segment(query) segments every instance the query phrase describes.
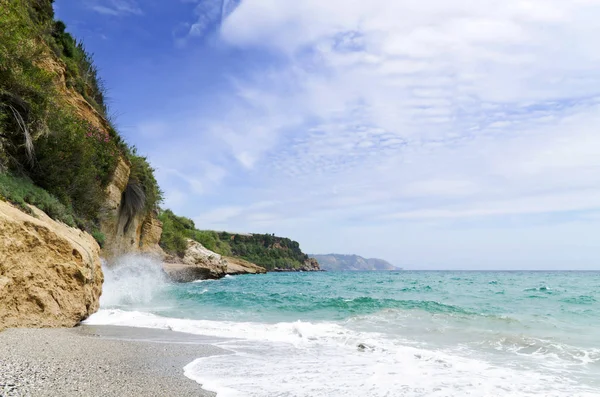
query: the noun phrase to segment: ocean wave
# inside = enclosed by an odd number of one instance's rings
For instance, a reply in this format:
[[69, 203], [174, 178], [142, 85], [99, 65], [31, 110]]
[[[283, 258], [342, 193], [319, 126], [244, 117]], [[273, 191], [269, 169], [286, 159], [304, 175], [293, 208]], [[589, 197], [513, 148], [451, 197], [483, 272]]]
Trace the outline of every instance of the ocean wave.
[[175, 319], [156, 316], [148, 313], [116, 310], [102, 310], [87, 320], [87, 324], [104, 324], [159, 328], [230, 339], [220, 340], [215, 344], [234, 353], [198, 359], [187, 365], [184, 370], [185, 375], [218, 393], [218, 397], [246, 396], [251, 397], [283, 396], [306, 397], [333, 397], [353, 395], [368, 397], [407, 396], [461, 396], [469, 394], [482, 396], [507, 395], [518, 397], [548, 396], [559, 397], [590, 397], [595, 395], [593, 388], [574, 384], [558, 376], [537, 371], [504, 367], [479, 359], [460, 355], [455, 352], [404, 345], [400, 342], [387, 340], [380, 334], [372, 332], [357, 332], [335, 323], [286, 322], [274, 324]]
[[196, 288], [184, 287], [173, 293], [178, 300], [188, 300], [198, 304], [212, 304], [220, 307], [243, 308], [250, 310], [260, 310], [266, 307], [279, 312], [293, 314], [319, 312], [329, 312], [335, 318], [346, 318], [353, 315], [375, 312], [384, 309], [418, 310], [433, 313], [450, 313], [464, 315], [474, 315], [478, 313], [462, 307], [430, 300], [378, 298], [366, 296], [350, 297], [345, 296], [335, 297], [324, 297], [305, 294], [299, 292], [291, 293], [281, 293], [277, 292], [267, 293], [262, 291], [238, 289], [232, 290], [224, 290], [220, 288], [209, 289], [208, 293], [199, 296]]
[[559, 342], [553, 339], [539, 338], [523, 335], [499, 335], [479, 343], [481, 345], [486, 345], [498, 350], [511, 352], [519, 355], [542, 358], [545, 364], [554, 365], [547, 359], [555, 359], [555, 362], [564, 365], [586, 365], [600, 362], [600, 348], [586, 348], [578, 347]]
[[587, 295], [581, 295], [583, 296], [565, 298], [560, 300], [561, 302], [579, 305], [591, 305], [597, 302], [597, 301], [593, 296]]
[[548, 294], [552, 294], [556, 293], [556, 291], [547, 286], [541, 286], [539, 287], [527, 288], [523, 291], [526, 292], [542, 292]]

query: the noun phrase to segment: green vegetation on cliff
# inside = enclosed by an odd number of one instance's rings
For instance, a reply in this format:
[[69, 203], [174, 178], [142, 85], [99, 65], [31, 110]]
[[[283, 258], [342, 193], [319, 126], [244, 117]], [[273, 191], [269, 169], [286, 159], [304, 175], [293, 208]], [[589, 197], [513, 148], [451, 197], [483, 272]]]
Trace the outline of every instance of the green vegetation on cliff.
[[239, 257], [263, 267], [270, 271], [277, 268], [291, 270], [299, 269], [309, 257], [300, 250], [298, 242], [268, 234], [232, 234], [225, 232], [205, 231], [197, 230], [193, 221], [187, 218], [176, 216], [171, 210], [166, 210], [160, 213], [159, 219], [163, 222], [163, 232], [160, 246], [168, 253], [172, 255], [183, 256], [187, 247], [186, 239], [191, 239], [197, 241], [210, 250], [222, 255]]
[[[120, 157], [131, 164], [130, 190], [136, 193], [132, 212], [151, 211], [161, 200], [161, 192], [146, 158], [137, 155], [136, 151], [128, 146], [108, 120], [104, 85], [98, 74], [91, 55], [85, 49], [84, 45], [67, 32], [64, 22], [55, 20], [51, 0], [0, 0], [0, 170], [4, 199], [21, 206], [23, 202], [44, 206], [52, 217], [91, 231], [95, 230], [105, 197], [105, 190]], [[47, 191], [52, 200], [39, 198], [45, 194], [22, 193], [26, 184], [33, 184]], [[79, 94], [90, 107], [77, 100]], [[61, 209], [55, 204], [47, 204], [56, 200], [62, 205]]]

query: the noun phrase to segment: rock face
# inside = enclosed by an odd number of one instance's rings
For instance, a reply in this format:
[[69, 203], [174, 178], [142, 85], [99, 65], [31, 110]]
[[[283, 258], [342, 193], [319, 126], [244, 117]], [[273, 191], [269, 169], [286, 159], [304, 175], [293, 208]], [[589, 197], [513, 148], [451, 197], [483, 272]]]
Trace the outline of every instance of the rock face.
[[0, 201], [0, 330], [11, 327], [72, 327], [98, 310], [103, 276], [100, 260], [100, 248], [92, 236], [86, 233], [52, 220], [38, 209], [31, 207], [36, 217], [24, 213], [8, 203]]
[[189, 282], [206, 279], [218, 279], [223, 277], [228, 274], [251, 274], [266, 273], [266, 269], [241, 259], [224, 257], [214, 252], [207, 249], [201, 244], [192, 240], [188, 240], [188, 247], [183, 258], [168, 257], [162, 266], [170, 279], [176, 282]]
[[303, 265], [300, 269], [302, 271], [321, 271], [321, 269], [319, 263], [316, 259], [312, 258], [310, 258], [305, 261]]
[[224, 257], [227, 265], [226, 273], [230, 275], [249, 274], [262, 274], [266, 273], [266, 269], [253, 263], [247, 261], [240, 258]]
[[151, 213], [144, 216], [134, 218], [129, 228], [125, 230], [126, 219], [120, 216], [122, 195], [129, 181], [130, 165], [121, 157], [106, 189], [107, 197], [100, 220], [100, 229], [106, 238], [102, 253], [104, 258], [111, 259], [127, 253], [148, 253], [162, 258], [166, 255], [159, 245], [162, 232], [162, 224], [155, 213]]
[[306, 272], [323, 271], [320, 267], [319, 263], [316, 259], [312, 258], [310, 258], [306, 260], [305, 261], [300, 268], [294, 269], [286, 269], [276, 268], [272, 270], [275, 272], [299, 272], [301, 271]]

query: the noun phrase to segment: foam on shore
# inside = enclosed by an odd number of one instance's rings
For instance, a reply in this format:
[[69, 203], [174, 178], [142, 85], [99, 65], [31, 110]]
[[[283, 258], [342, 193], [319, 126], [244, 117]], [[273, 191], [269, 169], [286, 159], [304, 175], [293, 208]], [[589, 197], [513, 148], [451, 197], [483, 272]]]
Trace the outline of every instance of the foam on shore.
[[472, 358], [450, 352], [408, 345], [400, 341], [387, 340], [377, 333], [354, 331], [338, 324], [300, 322], [269, 324], [165, 318], [147, 313], [116, 310], [102, 310], [88, 320], [88, 324], [102, 324], [123, 325], [165, 329], [207, 336], [229, 338], [214, 344], [234, 353], [197, 359], [185, 366], [185, 375], [201, 383], [209, 390], [217, 392], [219, 397], [247, 396], [251, 397], [280, 396], [308, 397], [361, 395], [367, 397], [380, 397], [393, 395], [410, 396], [456, 396], [470, 394], [479, 396], [508, 395], [516, 397], [550, 396], [557, 397], [591, 397], [596, 395], [593, 390], [573, 383], [557, 374], [495, 365], [477, 358]]

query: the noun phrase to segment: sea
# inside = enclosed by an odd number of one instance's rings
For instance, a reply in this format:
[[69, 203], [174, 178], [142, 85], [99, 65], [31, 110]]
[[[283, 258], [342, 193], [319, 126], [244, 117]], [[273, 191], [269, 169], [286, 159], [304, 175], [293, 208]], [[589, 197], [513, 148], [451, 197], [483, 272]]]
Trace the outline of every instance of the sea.
[[123, 257], [117, 265], [105, 269], [105, 284], [99, 312], [89, 318], [86, 323], [166, 329], [210, 337], [226, 353], [194, 360], [182, 369], [183, 373], [220, 397], [242, 396], [261, 397], [319, 397], [514, 396], [582, 397], [600, 396], [600, 272], [484, 271], [311, 272], [232, 276], [221, 279], [183, 284], [169, 283], [162, 273], [160, 263], [141, 257]]

